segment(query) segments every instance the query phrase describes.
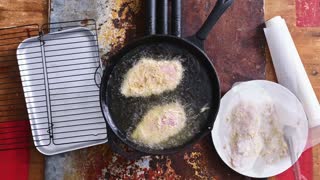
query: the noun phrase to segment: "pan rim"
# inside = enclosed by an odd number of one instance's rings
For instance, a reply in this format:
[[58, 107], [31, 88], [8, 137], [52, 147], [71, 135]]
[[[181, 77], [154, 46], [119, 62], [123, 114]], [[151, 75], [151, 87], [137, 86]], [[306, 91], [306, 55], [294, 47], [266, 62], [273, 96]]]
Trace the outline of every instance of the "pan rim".
[[[171, 154], [179, 152], [191, 146], [207, 135], [209, 135], [213, 127], [214, 122], [219, 110], [221, 95], [221, 91], [219, 78], [212, 62], [205, 52], [200, 48], [187, 39], [181, 38], [175, 36], [169, 35], [161, 35], [158, 34], [154, 35], [145, 36], [129, 43], [119, 50], [116, 54], [109, 58], [108, 66], [104, 69], [102, 79], [101, 77], [100, 96], [100, 105], [102, 113], [107, 124], [115, 135], [123, 142], [131, 148], [144, 153], [149, 154], [160, 155]], [[210, 79], [214, 80], [213, 84], [215, 84], [216, 88], [214, 88], [212, 93], [214, 93], [213, 99], [216, 108], [210, 108], [210, 111], [208, 119], [206, 123], [207, 129], [203, 129], [198, 133], [194, 135], [191, 139], [180, 145], [170, 148], [159, 149], [145, 148], [143, 146], [139, 145], [126, 137], [120, 129], [116, 126], [115, 121], [111, 116], [108, 104], [107, 96], [108, 82], [111, 74], [119, 59], [136, 47], [147, 44], [148, 43], [170, 43], [174, 45], [183, 44], [183, 48], [187, 49], [191, 49], [199, 55], [197, 57], [201, 55], [203, 57], [195, 58], [202, 63], [206, 63], [206, 69], [211, 72]]]

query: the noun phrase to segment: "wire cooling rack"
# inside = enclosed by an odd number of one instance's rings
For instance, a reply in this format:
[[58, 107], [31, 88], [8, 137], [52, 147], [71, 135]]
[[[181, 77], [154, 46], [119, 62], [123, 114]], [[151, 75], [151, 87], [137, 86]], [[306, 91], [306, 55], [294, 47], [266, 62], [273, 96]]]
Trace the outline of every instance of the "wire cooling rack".
[[[18, 65], [16, 57], [16, 51], [21, 41], [27, 38], [39, 36], [39, 25], [27, 25], [23, 26], [0, 29], [0, 150], [7, 150], [25, 148], [30, 146], [32, 140], [31, 135], [30, 127], [28, 119], [28, 112], [26, 106]], [[39, 48], [40, 44], [38, 44]]]
[[49, 155], [81, 148], [103, 143], [107, 141], [106, 123], [100, 110], [98, 81], [102, 78], [95, 76], [101, 71], [100, 66], [99, 49], [96, 30], [96, 24], [94, 20], [83, 20], [44, 24], [40, 30], [38, 25], [30, 25], [0, 29], [0, 124], [0, 150], [5, 150], [29, 147], [32, 139], [39, 152]]

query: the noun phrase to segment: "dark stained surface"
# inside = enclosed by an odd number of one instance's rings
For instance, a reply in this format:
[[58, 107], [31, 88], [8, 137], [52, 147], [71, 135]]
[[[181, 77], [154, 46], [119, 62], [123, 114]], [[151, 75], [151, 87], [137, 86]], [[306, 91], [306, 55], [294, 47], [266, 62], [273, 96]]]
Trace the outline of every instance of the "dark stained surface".
[[[243, 1], [235, 0], [234, 4], [226, 12], [215, 26], [209, 35], [208, 39], [205, 42], [205, 49], [207, 53], [212, 60], [218, 73], [221, 83], [223, 93], [230, 89], [232, 85], [236, 82], [254, 79], [265, 79], [265, 57], [264, 53], [265, 49], [265, 41], [263, 33], [262, 24], [264, 23], [263, 2], [262, 0], [241, 0]], [[188, 36], [194, 33], [201, 25], [213, 6], [215, 1], [212, 0], [208, 1], [184, 1], [183, 20], [183, 32], [184, 36]]]
[[[86, 149], [64, 154], [64, 160], [65, 168], [63, 168], [65, 179], [74, 178], [94, 179], [98, 178], [115, 179], [119, 178], [124, 179], [157, 179], [161, 178], [166, 179], [244, 179], [244, 177], [234, 172], [224, 164], [217, 154], [212, 143], [211, 136], [207, 136], [192, 147], [182, 152], [167, 156], [150, 156], [129, 160], [122, 156], [113, 153], [109, 145], [102, 145]], [[265, 62], [264, 47], [265, 43], [261, 25], [264, 21], [263, 4], [263, 0], [246, 0], [242, 1], [236, 0], [232, 7], [223, 16], [213, 29], [205, 43], [205, 49], [215, 66], [220, 78], [223, 93], [227, 91], [231, 87], [234, 82], [243, 81], [253, 79], [265, 79]], [[144, 4], [140, 4], [142, 1], [133, 1], [123, 0], [113, 4], [111, 24], [103, 34], [115, 36], [103, 36], [110, 47], [110, 52], [105, 56], [106, 62], [108, 57], [117, 51], [126, 43], [138, 36], [142, 36], [145, 30], [144, 15]], [[183, 37], [191, 35], [199, 28], [214, 5], [214, 0], [206, 1], [183, 1], [183, 32]], [[130, 158], [132, 159], [134, 155], [130, 154]]]

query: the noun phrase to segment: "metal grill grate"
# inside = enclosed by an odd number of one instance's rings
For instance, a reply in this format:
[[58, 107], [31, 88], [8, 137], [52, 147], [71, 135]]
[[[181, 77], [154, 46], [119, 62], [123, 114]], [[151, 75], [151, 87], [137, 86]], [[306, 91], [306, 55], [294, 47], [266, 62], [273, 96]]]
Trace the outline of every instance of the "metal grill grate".
[[[98, 70], [101, 74], [98, 42], [96, 32], [96, 24], [94, 20], [86, 20], [84, 21], [74, 21], [46, 24], [42, 26], [40, 33], [37, 24], [32, 28], [29, 26], [11, 28], [15, 32], [3, 34], [5, 33], [0, 34], [0, 47], [5, 47], [1, 52], [0, 59], [1, 65], [1, 70], [6, 69], [0, 73], [0, 103], [0, 107], [1, 115], [3, 115], [2, 106], [12, 113], [1, 116], [0, 135], [0, 141], [11, 133], [15, 135], [19, 134], [27, 140], [26, 132], [31, 137], [28, 117], [30, 121], [31, 130], [34, 143], [38, 150], [45, 154], [54, 154], [67, 151], [103, 143], [107, 141], [106, 123], [100, 110], [99, 97], [99, 89], [96, 80], [100, 80], [102, 77], [95, 77]], [[11, 149], [8, 142], [5, 148], [0, 147], [0, 150]], [[8, 48], [8, 43], [12, 43], [12, 47]], [[16, 124], [20, 119], [23, 124]], [[15, 137], [13, 143], [17, 144]], [[1, 81], [2, 75], [5, 81]], [[20, 31], [16, 29], [24, 28]], [[8, 60], [9, 56], [13, 58]], [[14, 42], [13, 39], [19, 40]], [[11, 53], [7, 53], [9, 49]], [[22, 82], [23, 92], [21, 87]]]

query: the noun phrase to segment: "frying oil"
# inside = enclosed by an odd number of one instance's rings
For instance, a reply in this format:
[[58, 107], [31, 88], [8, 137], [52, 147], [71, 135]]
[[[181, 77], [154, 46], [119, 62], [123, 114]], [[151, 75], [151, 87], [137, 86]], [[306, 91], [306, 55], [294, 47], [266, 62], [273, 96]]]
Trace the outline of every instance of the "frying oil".
[[[118, 60], [120, 61], [114, 69], [108, 85], [108, 96], [111, 116], [114, 122], [120, 131], [128, 137], [131, 141], [135, 141], [131, 136], [133, 132], [143, 117], [152, 107], [177, 102], [181, 103], [185, 111], [187, 119], [186, 122], [186, 126], [177, 134], [169, 138], [168, 140], [153, 146], [149, 146], [139, 142], [135, 142], [142, 147], [152, 149], [167, 149], [180, 146], [190, 141], [194, 136], [208, 128], [208, 122], [210, 115], [210, 108], [216, 108], [212, 103], [213, 97], [213, 93], [212, 79], [208, 76], [208, 72], [206, 67], [198, 62], [194, 56], [188, 52], [172, 45], [163, 43], [146, 46], [141, 46], [134, 49], [120, 59]], [[158, 95], [153, 95], [146, 97], [125, 97], [120, 91], [122, 83], [128, 70], [138, 63], [143, 58], [151, 58], [158, 61], [167, 61], [180, 60], [184, 70], [183, 77], [179, 85], [173, 90], [164, 92]]]

